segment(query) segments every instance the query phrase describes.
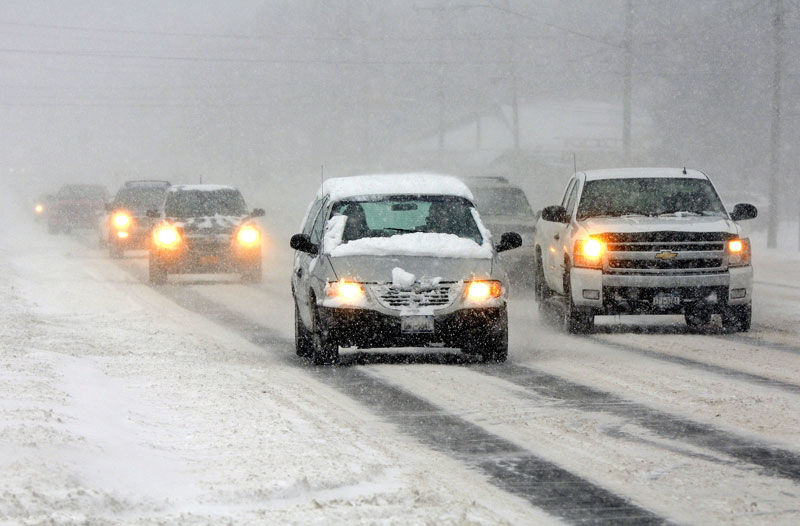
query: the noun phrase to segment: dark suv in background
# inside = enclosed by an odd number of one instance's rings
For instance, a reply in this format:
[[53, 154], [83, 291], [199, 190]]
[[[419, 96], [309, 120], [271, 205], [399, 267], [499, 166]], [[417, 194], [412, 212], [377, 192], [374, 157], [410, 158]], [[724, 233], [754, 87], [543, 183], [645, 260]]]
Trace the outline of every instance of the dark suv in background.
[[264, 216], [264, 209], [254, 209], [249, 213], [240, 191], [230, 186], [207, 184], [194, 185], [176, 185], [169, 188], [161, 210], [148, 210], [148, 215], [153, 218], [160, 218], [153, 231], [149, 257], [149, 278], [152, 283], [160, 284], [165, 283], [169, 273], [240, 273], [244, 282], [259, 282], [262, 278], [261, 230], [252, 218]]
[[95, 184], [66, 184], [60, 188], [51, 202], [48, 214], [48, 233], [55, 234], [62, 232], [69, 232], [74, 228], [87, 228], [96, 229], [98, 219], [104, 212], [108, 194], [106, 189], [103, 185]]
[[122, 188], [120, 188], [112, 202], [107, 205], [108, 214], [102, 219], [100, 227], [100, 243], [108, 245], [110, 256], [114, 258], [123, 257], [125, 249], [147, 249], [149, 237], [157, 220], [147, 216], [147, 210], [159, 210], [171, 185], [168, 181], [145, 180], [127, 181]]

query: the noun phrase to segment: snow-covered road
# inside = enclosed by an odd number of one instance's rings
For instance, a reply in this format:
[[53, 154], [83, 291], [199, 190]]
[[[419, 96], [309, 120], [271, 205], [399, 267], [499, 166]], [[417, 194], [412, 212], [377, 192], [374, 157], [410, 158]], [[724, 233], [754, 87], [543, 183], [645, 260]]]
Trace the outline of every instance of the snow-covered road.
[[640, 329], [609, 318], [592, 337], [567, 337], [540, 323], [534, 304], [522, 298], [512, 301], [510, 361], [502, 365], [464, 364], [459, 355], [442, 352], [343, 353], [343, 367], [317, 369], [294, 356], [292, 311], [286, 255], [270, 256], [262, 285], [245, 285], [219, 275], [171, 277], [168, 286], [146, 285], [147, 263], [141, 252], [116, 261], [92, 245], [92, 236], [48, 236], [35, 225], [23, 225], [0, 243], [0, 523], [178, 524], [543, 524], [576, 523], [798, 524], [800, 515], [800, 257], [779, 254], [757, 257], [754, 330], [746, 335], [688, 334], [676, 318]]

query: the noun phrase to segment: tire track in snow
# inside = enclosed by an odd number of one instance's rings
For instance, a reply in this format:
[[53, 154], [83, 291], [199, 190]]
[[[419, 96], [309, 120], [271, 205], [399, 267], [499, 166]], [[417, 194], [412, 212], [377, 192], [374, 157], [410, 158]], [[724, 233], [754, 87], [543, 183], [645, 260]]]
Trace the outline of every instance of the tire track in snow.
[[761, 386], [771, 387], [785, 391], [795, 395], [800, 395], [800, 385], [759, 375], [695, 360], [625, 343], [612, 342], [595, 336], [588, 339], [598, 344], [637, 354], [649, 358], [696, 369]]
[[765, 444], [677, 416], [634, 402], [626, 400], [616, 395], [572, 382], [564, 378], [523, 366], [508, 363], [499, 367], [482, 366], [478, 369], [485, 374], [506, 380], [542, 396], [563, 402], [581, 410], [606, 413], [634, 421], [637, 425], [646, 428], [667, 439], [682, 441], [735, 458], [761, 468], [771, 475], [777, 475], [800, 482], [800, 454]]
[[[671, 524], [667, 520], [536, 455], [459, 417], [449, 414], [433, 404], [356, 367], [332, 367], [328, 368], [308, 368], [309, 374], [354, 399], [381, 417], [398, 426], [404, 433], [413, 437], [435, 450], [442, 452], [485, 474], [494, 485], [526, 500], [535, 506], [570, 523], [579, 524], [631, 524], [642, 525]], [[169, 286], [154, 288], [182, 307], [204, 316], [246, 337], [256, 344], [269, 347], [278, 346], [292, 352], [286, 359], [297, 366], [304, 361], [294, 357], [294, 342], [263, 326], [185, 287]]]
[[714, 338], [725, 341], [732, 341], [746, 344], [758, 348], [763, 348], [782, 352], [786, 352], [800, 355], [800, 348], [790, 345], [762, 339], [757, 337], [741, 334], [733, 334], [729, 335], [708, 335]]

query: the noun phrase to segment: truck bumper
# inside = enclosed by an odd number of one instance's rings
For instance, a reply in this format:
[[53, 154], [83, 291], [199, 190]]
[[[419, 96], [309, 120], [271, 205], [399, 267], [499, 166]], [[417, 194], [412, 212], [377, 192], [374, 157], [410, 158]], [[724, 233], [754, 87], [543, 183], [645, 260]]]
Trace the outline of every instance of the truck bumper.
[[[570, 282], [573, 304], [583, 307], [591, 307], [597, 314], [648, 313], [683, 313], [686, 309], [702, 305], [716, 311], [727, 305], [742, 305], [751, 303], [753, 275], [752, 266], [731, 268], [727, 271], [713, 274], [675, 275], [657, 275], [605, 274], [598, 269], [572, 268], [570, 274]], [[660, 293], [680, 294], [681, 304], [667, 308], [656, 307], [652, 298]]]

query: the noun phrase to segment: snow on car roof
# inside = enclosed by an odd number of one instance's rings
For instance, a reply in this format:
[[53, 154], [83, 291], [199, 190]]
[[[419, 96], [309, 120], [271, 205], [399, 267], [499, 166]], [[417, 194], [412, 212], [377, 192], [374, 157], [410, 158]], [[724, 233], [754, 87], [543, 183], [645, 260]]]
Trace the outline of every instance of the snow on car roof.
[[707, 179], [707, 176], [698, 170], [679, 168], [621, 168], [617, 169], [610, 169], [592, 170], [581, 172], [586, 175], [586, 180], [634, 178], [690, 178]]
[[334, 201], [346, 198], [360, 196], [387, 195], [443, 195], [463, 197], [473, 201], [473, 195], [467, 186], [460, 180], [452, 176], [424, 173], [407, 173], [405, 174], [388, 174], [355, 176], [329, 179], [324, 181], [318, 192], [318, 198], [327, 195]]
[[198, 184], [188, 185], [185, 184], [181, 185], [174, 185], [169, 188], [169, 192], [184, 191], [208, 191], [231, 190], [236, 191], [237, 189], [235, 187], [227, 185], [209, 184]]

